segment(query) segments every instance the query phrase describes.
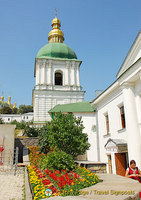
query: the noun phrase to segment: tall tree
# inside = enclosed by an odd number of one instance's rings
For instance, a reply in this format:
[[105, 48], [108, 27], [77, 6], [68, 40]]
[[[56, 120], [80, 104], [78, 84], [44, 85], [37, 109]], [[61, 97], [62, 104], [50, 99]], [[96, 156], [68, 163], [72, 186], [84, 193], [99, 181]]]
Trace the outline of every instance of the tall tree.
[[18, 110], [18, 108], [13, 108], [12, 110], [12, 114], [17, 114]]
[[88, 142], [88, 138], [86, 133], [83, 133], [83, 129], [84, 129], [83, 123], [80, 117], [76, 118], [73, 114], [67, 114], [57, 113], [55, 116], [54, 120], [53, 120], [45, 126], [40, 129], [39, 134], [39, 145], [41, 149], [42, 150], [47, 147], [53, 148], [56, 147], [60, 150], [72, 155], [74, 158], [78, 155], [82, 155], [83, 154], [89, 149], [90, 145]]
[[12, 110], [9, 106], [5, 106], [1, 108], [0, 111], [1, 114], [12, 114]]
[[20, 105], [18, 110], [18, 114], [22, 114], [30, 112], [33, 112], [33, 106], [31, 105]]

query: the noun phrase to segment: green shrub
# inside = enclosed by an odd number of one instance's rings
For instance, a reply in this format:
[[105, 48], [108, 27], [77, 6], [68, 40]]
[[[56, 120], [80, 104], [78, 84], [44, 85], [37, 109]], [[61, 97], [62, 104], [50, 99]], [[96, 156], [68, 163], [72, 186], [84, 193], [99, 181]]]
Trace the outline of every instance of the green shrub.
[[39, 128], [31, 127], [28, 125], [26, 125], [24, 129], [24, 131], [23, 135], [30, 137], [37, 137], [38, 136]]
[[75, 169], [76, 166], [74, 162], [73, 156], [62, 151], [58, 150], [54, 150], [53, 152], [49, 152], [46, 156], [42, 157], [39, 163], [39, 166], [42, 170], [47, 169], [47, 168], [52, 170], [53, 169], [58, 170], [65, 169], [63, 170], [67, 169], [65, 170], [70, 171], [74, 169]]
[[4, 124], [4, 122], [2, 118], [0, 118], [0, 124]]
[[22, 120], [23, 121], [19, 122], [15, 120], [9, 123], [12, 124], [16, 125], [16, 129], [24, 129], [26, 125], [26, 122]]

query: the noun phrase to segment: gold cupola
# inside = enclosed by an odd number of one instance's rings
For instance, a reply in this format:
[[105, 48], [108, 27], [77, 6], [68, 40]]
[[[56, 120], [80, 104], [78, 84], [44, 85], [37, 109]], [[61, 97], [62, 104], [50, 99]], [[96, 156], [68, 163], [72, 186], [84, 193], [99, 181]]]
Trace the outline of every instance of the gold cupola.
[[61, 25], [60, 21], [57, 17], [57, 15], [55, 15], [55, 17], [52, 21], [52, 30], [49, 32], [48, 37], [49, 35], [48, 39], [49, 43], [63, 43], [64, 39], [64, 35], [62, 31], [60, 29]]

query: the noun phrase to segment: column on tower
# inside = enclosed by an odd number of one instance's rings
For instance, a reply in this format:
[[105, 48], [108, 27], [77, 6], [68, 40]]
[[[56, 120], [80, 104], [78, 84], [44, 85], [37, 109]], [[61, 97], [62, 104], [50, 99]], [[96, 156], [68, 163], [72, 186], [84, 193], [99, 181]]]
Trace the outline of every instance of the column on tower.
[[36, 78], [36, 85], [40, 84], [39, 83], [39, 63], [37, 61], [36, 66], [36, 76], [35, 74]]
[[51, 85], [52, 81], [52, 69], [51, 71], [52, 67], [52, 62], [50, 60], [48, 64], [48, 70], [47, 68], [48, 72], [47, 71], [48, 74], [47, 85]]
[[76, 84], [79, 88], [80, 86], [79, 73], [79, 65], [77, 65], [76, 70]]
[[70, 75], [69, 77], [70, 72], [69, 74], [70, 62], [68, 61], [66, 61], [65, 72], [65, 84], [66, 86], [70, 85]]
[[43, 83], [45, 86], [46, 82], [46, 63], [44, 61], [43, 66]]
[[40, 65], [40, 84], [45, 84], [45, 62], [43, 61]]
[[39, 69], [38, 67], [39, 73], [39, 86], [41, 83], [41, 63], [39, 63]]
[[71, 74], [70, 72], [71, 76], [71, 86], [74, 86], [75, 84], [75, 64], [74, 61], [71, 65]]

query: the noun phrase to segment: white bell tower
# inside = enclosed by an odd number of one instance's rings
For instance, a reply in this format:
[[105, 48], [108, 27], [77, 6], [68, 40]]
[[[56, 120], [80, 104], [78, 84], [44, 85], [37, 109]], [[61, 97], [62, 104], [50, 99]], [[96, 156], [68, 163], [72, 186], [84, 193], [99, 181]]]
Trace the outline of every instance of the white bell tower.
[[34, 123], [43, 123], [46, 121], [52, 120], [48, 112], [53, 107], [58, 104], [63, 104], [74, 103], [83, 101], [84, 95], [84, 91], [81, 91], [79, 76], [79, 69], [82, 62], [78, 60], [74, 51], [69, 47], [63, 43], [64, 39], [64, 35], [60, 28], [61, 24], [59, 19], [56, 16], [52, 21], [52, 29], [49, 33], [49, 38], [48, 36], [49, 43], [40, 49], [35, 60], [35, 72], [34, 74], [36, 79], [36, 83], [33, 92], [33, 97], [34, 119]]

